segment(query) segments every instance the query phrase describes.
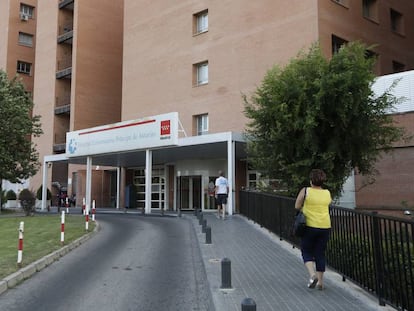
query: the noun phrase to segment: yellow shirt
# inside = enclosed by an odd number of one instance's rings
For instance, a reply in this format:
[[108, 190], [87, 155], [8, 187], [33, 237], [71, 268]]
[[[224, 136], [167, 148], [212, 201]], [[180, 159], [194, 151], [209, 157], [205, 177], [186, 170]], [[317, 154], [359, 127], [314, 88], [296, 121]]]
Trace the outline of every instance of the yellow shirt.
[[309, 187], [307, 189], [305, 201], [303, 207], [303, 212], [306, 217], [306, 225], [309, 227], [325, 229], [330, 228], [331, 224], [329, 212], [329, 205], [332, 201], [331, 196], [329, 190], [321, 189], [317, 189]]

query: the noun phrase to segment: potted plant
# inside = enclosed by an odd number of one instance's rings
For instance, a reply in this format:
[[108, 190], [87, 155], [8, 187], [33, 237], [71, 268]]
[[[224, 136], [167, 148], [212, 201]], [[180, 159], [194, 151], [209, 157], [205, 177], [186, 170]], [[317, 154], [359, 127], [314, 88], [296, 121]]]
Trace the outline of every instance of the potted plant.
[[22, 207], [25, 212], [26, 216], [32, 215], [34, 211], [35, 205], [35, 195], [28, 189], [24, 189], [19, 193], [19, 197], [20, 203]]
[[[36, 209], [41, 209], [42, 205], [42, 198], [43, 186], [41, 185], [38, 189], [36, 193]], [[48, 210], [50, 210], [51, 202], [52, 195], [50, 190], [47, 188], [46, 194], [46, 198], [47, 202], [46, 205]]]
[[18, 207], [17, 196], [15, 192], [11, 189], [6, 192], [6, 197], [7, 201], [6, 204], [6, 208], [16, 208]]

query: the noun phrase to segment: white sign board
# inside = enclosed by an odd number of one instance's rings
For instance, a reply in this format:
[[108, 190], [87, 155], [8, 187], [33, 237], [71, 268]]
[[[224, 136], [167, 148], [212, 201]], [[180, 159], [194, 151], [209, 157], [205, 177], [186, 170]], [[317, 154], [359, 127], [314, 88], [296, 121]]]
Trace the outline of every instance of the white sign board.
[[398, 81], [396, 85], [390, 93], [401, 100], [389, 113], [402, 113], [407, 112], [414, 111], [414, 70], [377, 77], [372, 87], [372, 89], [376, 96], [379, 96], [391, 87], [394, 82]]
[[140, 119], [126, 121], [77, 131], [69, 132], [66, 135], [66, 157], [72, 157], [110, 153], [153, 148], [173, 145], [177, 145], [178, 141], [178, 112], [164, 114]]

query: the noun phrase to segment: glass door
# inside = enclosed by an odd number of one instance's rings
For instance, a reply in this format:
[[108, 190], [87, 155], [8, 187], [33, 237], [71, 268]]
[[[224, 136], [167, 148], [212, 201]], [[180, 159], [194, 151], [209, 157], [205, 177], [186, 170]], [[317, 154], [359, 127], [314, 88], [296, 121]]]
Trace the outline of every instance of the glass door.
[[183, 210], [193, 210], [196, 208], [201, 208], [201, 176], [182, 176], [177, 178], [177, 206]]

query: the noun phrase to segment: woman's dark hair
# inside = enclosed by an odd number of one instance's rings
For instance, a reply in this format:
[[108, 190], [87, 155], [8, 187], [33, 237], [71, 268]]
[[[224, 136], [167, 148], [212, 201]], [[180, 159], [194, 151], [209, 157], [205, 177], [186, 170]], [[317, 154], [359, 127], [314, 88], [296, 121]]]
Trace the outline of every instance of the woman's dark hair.
[[320, 169], [312, 169], [309, 176], [311, 181], [313, 185], [318, 186], [322, 186], [323, 184], [326, 180], [326, 175], [324, 171]]

